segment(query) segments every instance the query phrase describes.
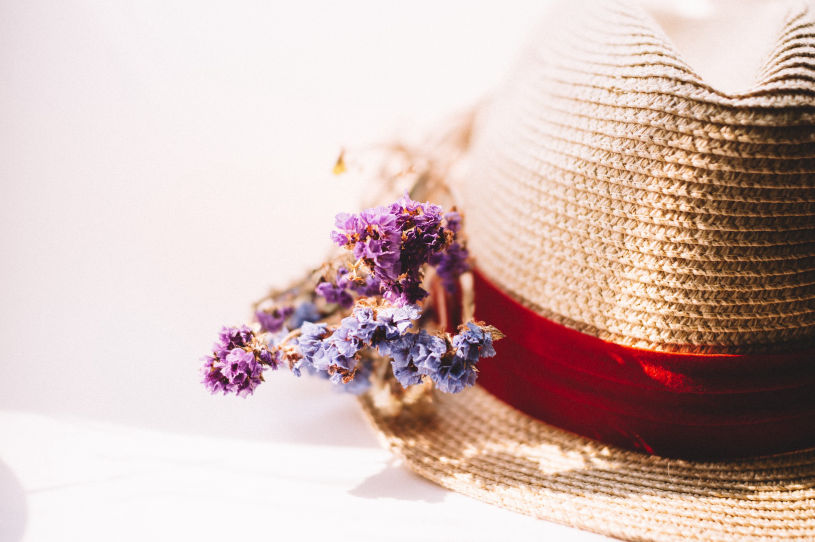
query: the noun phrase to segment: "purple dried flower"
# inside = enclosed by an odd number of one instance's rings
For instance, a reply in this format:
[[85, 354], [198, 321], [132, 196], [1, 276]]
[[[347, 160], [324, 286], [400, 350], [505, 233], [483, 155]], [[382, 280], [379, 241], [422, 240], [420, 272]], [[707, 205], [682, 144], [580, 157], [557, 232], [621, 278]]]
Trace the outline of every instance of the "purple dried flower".
[[230, 328], [223, 328], [216, 343], [212, 354], [205, 357], [201, 371], [203, 378], [202, 382], [211, 393], [221, 392], [225, 394], [232, 393], [242, 396], [252, 394], [255, 388], [263, 381], [262, 372], [267, 368], [277, 369], [279, 362], [276, 353], [271, 351], [266, 345], [258, 340], [252, 330], [245, 326]]
[[422, 203], [411, 199], [406, 192], [400, 199], [391, 204], [390, 208], [392, 213], [396, 216], [401, 225], [409, 221], [414, 225], [425, 228], [432, 224], [439, 223], [443, 218], [442, 209], [440, 206], [427, 202]]
[[315, 292], [326, 299], [330, 303], [335, 303], [346, 309], [353, 305], [354, 299], [352, 292], [364, 297], [376, 296], [380, 294], [381, 286], [381, 282], [377, 279], [370, 275], [364, 278], [353, 275], [344, 267], [341, 267], [337, 270], [335, 283], [328, 281], [322, 282], [316, 287]]
[[445, 251], [436, 255], [431, 259], [430, 263], [435, 266], [436, 271], [439, 276], [446, 291], [453, 293], [458, 289], [458, 277], [469, 269], [468, 259], [469, 255], [467, 249], [457, 242], [453, 242]]
[[[336, 219], [336, 226], [340, 231], [332, 232], [332, 239], [338, 244], [353, 251], [354, 256], [365, 263], [375, 281], [371, 285], [372, 293], [380, 293], [394, 304], [411, 304], [426, 298], [427, 292], [421, 287], [423, 266], [446, 250], [453, 240], [460, 225], [460, 216], [455, 212], [443, 214], [441, 207], [428, 203], [415, 202], [406, 195], [387, 207], [378, 207], [366, 210], [358, 215], [339, 214]], [[458, 267], [448, 265], [452, 272]]]
[[335, 216], [335, 226], [339, 231], [332, 231], [330, 235], [332, 240], [338, 245], [342, 247], [351, 244], [355, 242], [354, 235], [364, 228], [359, 217], [355, 215], [347, 213], [340, 213]]
[[229, 380], [229, 384], [232, 388], [230, 391], [240, 396], [244, 396], [252, 394], [254, 390], [262, 381], [262, 376], [263, 366], [257, 361], [254, 353], [238, 348], [234, 348], [226, 357], [220, 370], [223, 377]]
[[452, 233], [456, 234], [460, 231], [461, 227], [461, 221], [462, 221], [460, 213], [454, 210], [445, 213], [444, 217], [446, 224], [447, 229], [449, 229]]
[[286, 321], [294, 312], [294, 308], [289, 306], [280, 308], [276, 307], [272, 309], [259, 310], [255, 312], [255, 317], [263, 330], [267, 332], [274, 333], [279, 332], [283, 327]]
[[442, 207], [428, 203], [420, 203], [412, 200], [406, 195], [391, 206], [391, 211], [395, 214], [402, 233], [400, 259], [403, 278], [395, 284], [387, 288], [386, 297], [391, 301], [398, 304], [415, 302], [425, 298], [428, 293], [421, 287], [422, 279], [422, 266], [427, 263], [434, 254], [444, 249], [449, 241], [449, 235], [443, 227]]
[[325, 298], [328, 303], [335, 303], [344, 308], [350, 308], [353, 304], [353, 297], [346, 291], [345, 287], [338, 284], [333, 284], [329, 282], [322, 282], [315, 287], [315, 292], [319, 295]]
[[482, 358], [495, 356], [496, 353], [493, 346], [493, 338], [490, 332], [470, 321], [463, 330], [452, 339], [452, 345], [456, 352], [456, 355], [465, 359], [472, 363], [475, 363]]
[[414, 271], [418, 271], [421, 266], [428, 261], [430, 255], [443, 249], [447, 241], [443, 226], [442, 208], [434, 204], [415, 202], [406, 195], [391, 205], [391, 211], [395, 216], [402, 234], [401, 252], [400, 256], [403, 273], [410, 274]]
[[363, 211], [360, 215], [366, 227], [354, 249], [354, 256], [367, 262], [373, 274], [382, 280], [395, 281], [402, 272], [400, 265], [400, 255], [401, 231], [395, 218], [386, 207], [379, 207]]
[[338, 245], [351, 249], [355, 257], [362, 260], [367, 264], [373, 275], [383, 281], [396, 281], [401, 272], [399, 260], [401, 233], [394, 217], [386, 206], [364, 210], [360, 215], [349, 215], [344, 213], [337, 215], [335, 225], [339, 231], [332, 232], [332, 238]]
[[341, 266], [337, 269], [336, 276], [336, 284], [344, 289], [349, 287], [351, 285], [351, 281], [349, 277], [349, 272], [347, 268]]
[[360, 282], [348, 280], [350, 289], [352, 290], [362, 297], [369, 297], [381, 295], [382, 282], [370, 275]]
[[219, 340], [212, 346], [216, 356], [220, 359], [225, 359], [228, 353], [235, 348], [242, 348], [247, 346], [254, 340], [254, 332], [247, 326], [244, 325], [236, 327], [228, 327], [224, 326], [219, 334]]
[[276, 370], [280, 365], [282, 356], [280, 350], [276, 349], [272, 350], [263, 347], [254, 351], [257, 360], [262, 364]]
[[421, 287], [421, 276], [417, 275], [416, 276], [406, 275], [402, 280], [390, 286], [382, 296], [396, 306], [413, 304], [425, 298], [429, 293]]
[[[301, 333], [292, 343], [290, 336], [279, 344], [263, 344], [247, 326], [222, 329], [212, 355], [204, 357], [203, 382], [210, 391], [249, 396], [263, 379], [263, 371], [286, 363], [297, 377], [305, 370], [329, 379], [346, 391], [359, 394], [369, 388], [374, 363], [363, 349], [376, 348], [380, 354], [390, 356], [394, 377], [405, 387], [421, 383], [424, 376], [429, 377], [441, 391], [455, 393], [475, 383], [478, 360], [496, 354], [491, 343], [501, 335], [495, 328], [471, 323], [452, 339], [432, 335], [423, 329], [416, 333], [409, 332], [423, 311], [415, 304], [429, 294], [422, 288], [424, 265], [433, 265], [447, 290], [455, 290], [459, 275], [467, 270], [468, 250], [456, 239], [461, 227], [461, 217], [455, 210], [444, 214], [440, 206], [414, 201], [407, 194], [389, 206], [368, 209], [357, 215], [341, 214], [336, 217], [336, 230], [330, 234], [335, 243], [351, 251], [357, 260], [350, 271], [341, 266], [335, 276], [315, 286], [315, 293], [331, 303], [347, 309], [353, 306], [355, 297], [382, 296], [390, 305], [363, 301], [335, 328], [318, 322], [322, 315], [313, 302], [256, 311], [256, 318], [264, 332], [277, 333], [287, 325]], [[297, 296], [294, 290], [286, 299]]]
[[221, 392], [227, 395], [230, 382], [220, 371], [221, 363], [217, 356], [213, 355], [203, 357], [204, 362], [200, 371], [203, 378], [202, 382], [206, 388], [213, 394]]

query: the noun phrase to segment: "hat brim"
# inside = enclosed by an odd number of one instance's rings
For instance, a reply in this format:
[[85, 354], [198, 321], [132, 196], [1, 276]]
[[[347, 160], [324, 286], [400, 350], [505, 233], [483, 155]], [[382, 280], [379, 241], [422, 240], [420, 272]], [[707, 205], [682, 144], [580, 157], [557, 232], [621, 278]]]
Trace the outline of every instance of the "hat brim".
[[360, 398], [363, 410], [385, 444], [404, 460], [406, 466], [420, 475], [444, 487], [514, 511], [593, 532], [629, 540], [730, 540], [742, 538], [815, 539], [815, 449], [758, 458], [718, 462], [697, 462], [666, 458], [620, 449], [550, 426], [513, 408], [477, 386], [459, 394], [435, 393], [433, 410], [404, 408], [396, 417], [382, 411], [368, 395]]

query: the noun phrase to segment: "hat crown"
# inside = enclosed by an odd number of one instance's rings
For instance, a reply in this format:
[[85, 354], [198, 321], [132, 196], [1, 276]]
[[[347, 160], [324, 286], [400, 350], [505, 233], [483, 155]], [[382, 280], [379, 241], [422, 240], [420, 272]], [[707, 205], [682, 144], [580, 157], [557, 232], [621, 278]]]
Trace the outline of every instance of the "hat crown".
[[617, 2], [591, 4], [564, 3], [553, 11], [501, 91], [479, 117], [471, 150], [469, 174], [458, 189], [467, 213], [470, 244], [479, 268], [497, 284], [545, 317], [600, 338], [627, 345], [660, 350], [739, 352], [784, 349], [813, 342], [815, 331], [815, 67], [811, 59], [815, 46], [813, 18], [806, 7], [791, 11], [754, 87], [738, 94], [727, 94], [710, 86], [685, 63], [654, 20], [637, 7]]

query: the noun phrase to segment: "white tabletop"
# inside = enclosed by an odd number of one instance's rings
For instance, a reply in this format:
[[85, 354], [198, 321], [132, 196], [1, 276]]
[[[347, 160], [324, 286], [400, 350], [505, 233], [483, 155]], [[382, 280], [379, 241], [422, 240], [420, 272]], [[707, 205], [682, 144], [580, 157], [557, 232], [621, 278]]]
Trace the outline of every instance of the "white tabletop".
[[3, 256], [0, 280], [0, 541], [218, 540], [486, 540], [591, 539], [595, 536], [511, 513], [444, 490], [409, 473], [379, 446], [352, 397], [330, 392], [326, 383], [277, 373], [248, 400], [208, 396], [198, 382], [197, 368], [222, 323], [242, 322], [250, 302], [270, 287], [321, 261], [334, 213], [355, 208], [361, 189], [352, 177], [335, 179], [329, 173], [339, 148], [387, 138], [401, 129], [414, 132], [478, 99], [498, 82], [543, 8], [540, 1], [504, 1], [488, 6], [470, 2], [169, 2], [162, 0], [131, 2], [33, 0], [0, 6], [0, 250]]

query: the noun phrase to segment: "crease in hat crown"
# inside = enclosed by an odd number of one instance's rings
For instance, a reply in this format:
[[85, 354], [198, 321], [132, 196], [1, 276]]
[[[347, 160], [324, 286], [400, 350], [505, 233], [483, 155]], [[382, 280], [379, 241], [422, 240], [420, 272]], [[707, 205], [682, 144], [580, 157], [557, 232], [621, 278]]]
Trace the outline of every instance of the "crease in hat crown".
[[482, 272], [514, 297], [551, 320], [611, 342], [654, 350], [733, 353], [788, 350], [815, 344], [815, 60], [812, 44], [813, 16], [806, 4], [790, 11], [754, 85], [746, 91], [729, 94], [715, 90], [688, 66], [655, 21], [640, 8], [624, 3], [564, 2], [554, 9], [506, 83], [476, 120], [467, 178], [456, 187], [467, 215], [471, 249]]

